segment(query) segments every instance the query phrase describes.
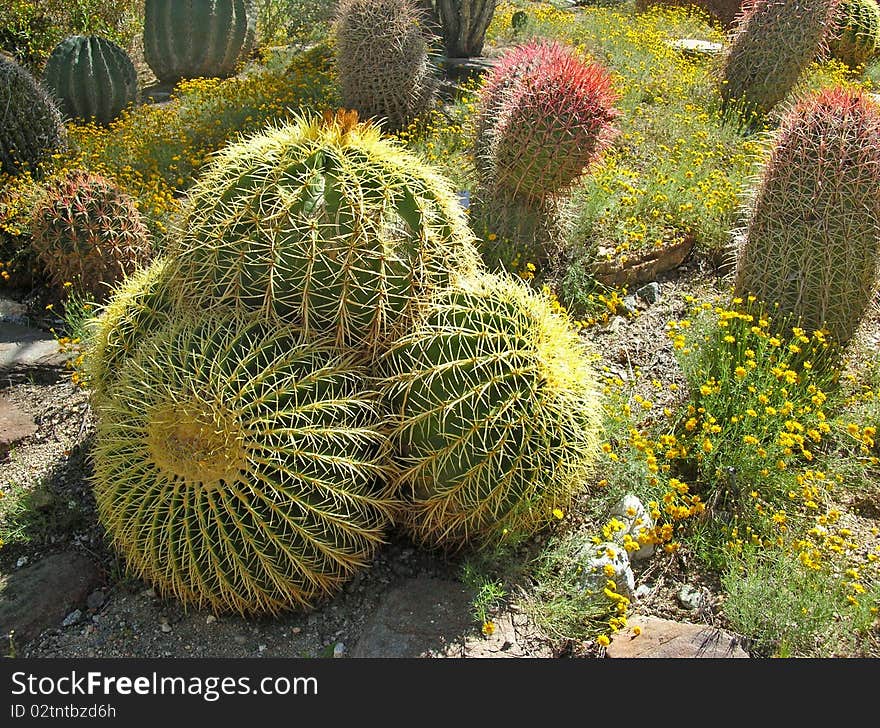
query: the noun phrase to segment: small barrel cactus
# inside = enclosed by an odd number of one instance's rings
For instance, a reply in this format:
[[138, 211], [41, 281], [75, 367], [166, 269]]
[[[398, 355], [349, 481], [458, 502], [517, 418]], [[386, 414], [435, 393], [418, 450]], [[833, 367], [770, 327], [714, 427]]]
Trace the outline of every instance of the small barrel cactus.
[[68, 283], [97, 302], [103, 301], [113, 285], [153, 257], [151, 236], [141, 217], [134, 200], [105, 177], [83, 170], [75, 169], [64, 176], [50, 181], [32, 213], [31, 230], [34, 249], [54, 284], [62, 289]]
[[746, 125], [754, 125], [785, 97], [793, 88], [803, 72], [812, 61], [827, 50], [827, 38], [840, 0], [756, 0], [743, 9], [722, 59], [719, 76], [720, 89], [724, 112], [734, 110]]
[[880, 261], [880, 107], [862, 91], [829, 88], [800, 101], [782, 122], [756, 190], [746, 226], [742, 232], [736, 270], [735, 289], [740, 296], [751, 295], [790, 318], [794, 316], [807, 331], [827, 329], [836, 343], [842, 346], [849, 342], [870, 304], [877, 287], [877, 272]]
[[175, 279], [173, 262], [165, 257], [157, 257], [148, 265], [133, 272], [114, 288], [109, 298], [90, 322], [82, 377], [95, 398], [103, 397], [110, 391], [125, 361], [132, 357], [140, 344], [178, 314], [174, 292]]
[[828, 43], [830, 55], [854, 68], [863, 66], [876, 56], [880, 37], [880, 7], [875, 0], [843, 0], [834, 18], [834, 26], [830, 33]]
[[61, 114], [55, 102], [33, 75], [9, 56], [0, 53], [0, 108], [2, 112], [2, 124], [0, 128], [0, 172], [15, 175], [28, 171], [37, 174], [40, 163], [51, 153], [66, 148], [67, 137]]
[[340, 588], [359, 568], [367, 566], [389, 527], [393, 501], [389, 495], [382, 410], [374, 393], [364, 387], [365, 371], [331, 345], [303, 337], [298, 331], [228, 314], [182, 317], [159, 330], [125, 363], [110, 396], [100, 401], [94, 457], [94, 489], [99, 516], [114, 546], [134, 573], [154, 584], [162, 594], [173, 595], [185, 603], [240, 614], [276, 613], [297, 607], [308, 608]]
[[189, 0], [183, 3], [176, 0], [146, 0], [143, 39], [145, 60], [160, 82], [175, 83], [182, 79], [205, 77], [229, 77], [237, 71], [240, 61], [250, 50], [255, 38], [255, 6], [251, 0]]
[[47, 61], [43, 73], [43, 83], [58, 101], [61, 111], [69, 118], [98, 122], [104, 126], [117, 117], [122, 110], [137, 100], [138, 90], [137, 73], [131, 58], [125, 50], [111, 41], [101, 37], [75, 35], [64, 39], [54, 48]]
[[360, 118], [381, 120], [388, 130], [400, 130], [433, 105], [438, 87], [436, 73], [428, 57], [429, 37], [424, 29], [422, 11], [413, 0], [340, 0], [335, 21], [336, 62], [343, 106], [358, 111]]
[[423, 325], [394, 343], [378, 364], [383, 393], [396, 427], [392, 435], [401, 499], [405, 504], [397, 520], [421, 543], [454, 550], [467, 544], [486, 545], [504, 537], [531, 534], [553, 518], [553, 509], [564, 508], [583, 485], [597, 454], [600, 435], [600, 401], [589, 353], [566, 319], [553, 311], [548, 300], [511, 277], [488, 274], [465, 278], [440, 293]]
[[382, 136], [376, 125], [358, 123], [356, 113], [344, 112], [319, 118], [308, 116], [225, 147], [190, 192], [189, 205], [175, 255], [180, 265], [184, 297], [207, 306], [232, 304], [273, 314], [286, 322], [301, 325], [309, 332], [328, 333], [343, 345], [374, 352], [412, 323], [426, 294], [447, 282], [451, 272], [474, 269], [480, 261], [463, 210], [451, 185], [396, 141]]

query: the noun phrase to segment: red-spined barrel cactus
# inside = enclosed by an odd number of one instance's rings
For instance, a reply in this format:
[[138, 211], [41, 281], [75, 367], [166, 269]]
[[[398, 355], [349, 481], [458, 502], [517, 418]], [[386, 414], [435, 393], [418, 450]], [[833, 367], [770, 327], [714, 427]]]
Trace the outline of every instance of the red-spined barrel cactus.
[[790, 92], [808, 65], [827, 50], [827, 36], [833, 24], [833, 18], [840, 0], [756, 0], [744, 8], [723, 56], [719, 74], [720, 91], [725, 111], [734, 110], [749, 126], [766, 114]]
[[878, 264], [880, 260], [880, 107], [863, 92], [832, 88], [804, 99], [784, 118], [759, 181], [742, 238], [737, 262], [735, 288], [739, 296], [754, 295], [759, 301], [801, 321], [800, 325], [809, 331], [827, 328], [838, 344], [846, 345], [856, 330], [876, 291]]
[[855, 68], [863, 66], [876, 56], [880, 37], [880, 7], [875, 0], [843, 0], [839, 6], [834, 18], [834, 26], [830, 33], [828, 44], [831, 56]]
[[34, 76], [11, 57], [0, 52], [0, 109], [2, 113], [2, 123], [0, 127], [0, 171], [11, 176], [27, 171], [38, 174], [41, 163], [53, 152], [64, 149], [67, 144], [67, 136], [61, 115], [56, 103]]
[[175, 83], [181, 79], [204, 77], [227, 77], [235, 73], [241, 60], [249, 51], [255, 39], [255, 7], [251, 0], [146, 0], [144, 15], [144, 58], [157, 78], [164, 83]]
[[93, 483], [99, 516], [113, 545], [134, 573], [187, 604], [243, 614], [273, 613], [310, 606], [339, 589], [358, 569], [367, 566], [390, 525], [392, 511], [382, 407], [362, 367], [328, 342], [305, 337], [294, 329], [231, 314], [202, 314], [172, 321], [141, 345], [135, 357], [126, 362], [110, 394], [98, 404]]
[[174, 253], [180, 266], [184, 298], [210, 305], [233, 305], [263, 312], [305, 327], [308, 332], [327, 333], [342, 345], [374, 353], [413, 323], [425, 298], [434, 289], [446, 285], [452, 273], [476, 268], [479, 258], [465, 214], [449, 182], [373, 124], [359, 123], [354, 112], [304, 118], [225, 147], [191, 191], [185, 224]]
[[142, 219], [134, 200], [108, 179], [85, 170], [75, 169], [64, 176], [49, 182], [42, 197], [32, 212], [31, 227], [33, 246], [53, 282], [60, 288], [69, 283], [98, 302], [103, 300], [117, 282], [152, 258], [152, 237]]
[[437, 295], [429, 315], [420, 327], [395, 342], [379, 362], [382, 391], [395, 427], [392, 436], [402, 507], [398, 520], [421, 544], [451, 549], [469, 545], [481, 546], [535, 532], [554, 518], [553, 509], [567, 507], [573, 495], [583, 489], [590, 468], [597, 456], [600, 433], [600, 401], [589, 350], [564, 317], [553, 311], [548, 300], [516, 279], [502, 275], [483, 274], [460, 280]]
[[581, 57], [575, 49], [554, 41], [537, 41], [513, 49], [500, 59], [481, 89], [477, 122], [476, 161], [479, 182], [473, 196], [473, 216], [475, 231], [486, 242], [496, 235], [495, 245], [483, 247], [489, 264], [506, 264], [509, 251], [517, 247], [532, 260], [553, 257], [561, 242], [561, 222], [555, 218], [560, 208], [559, 200], [582, 175], [594, 164], [614, 137], [619, 110], [614, 106], [618, 97], [606, 67]]
[[132, 60], [125, 50], [111, 41], [98, 36], [76, 36], [67, 37], [54, 48], [47, 61], [43, 73], [43, 82], [56, 98], [63, 113], [70, 118], [96, 122], [105, 125], [117, 117], [122, 110], [136, 101], [138, 92], [137, 73]]
[[422, 9], [412, 0], [340, 0], [335, 20], [335, 52], [342, 102], [345, 107], [357, 111], [362, 119], [380, 119], [388, 130], [400, 130], [433, 105], [438, 87], [437, 74], [428, 57], [430, 37], [426, 31]]

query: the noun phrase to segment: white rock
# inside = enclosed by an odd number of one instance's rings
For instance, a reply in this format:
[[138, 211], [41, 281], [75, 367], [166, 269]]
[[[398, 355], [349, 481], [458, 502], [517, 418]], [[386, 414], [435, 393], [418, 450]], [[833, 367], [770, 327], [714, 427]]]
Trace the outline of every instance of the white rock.
[[631, 568], [629, 556], [624, 548], [617, 542], [610, 541], [597, 544], [590, 544], [581, 549], [579, 556], [582, 560], [583, 567], [585, 572], [584, 589], [588, 591], [599, 593], [604, 589], [609, 580], [614, 581], [619, 594], [631, 598], [635, 588], [635, 579]]
[[340, 658], [344, 656], [346, 651], [345, 644], [340, 642], [335, 644], [333, 650], [333, 658]]
[[[654, 527], [654, 522], [644, 504], [636, 496], [629, 494], [622, 499], [612, 509], [610, 515], [623, 523], [625, 528], [614, 533], [614, 540], [622, 544], [625, 536], [629, 535], [632, 539], [638, 541], [640, 532], [644, 529], [649, 530]], [[648, 558], [654, 554], [654, 544], [646, 544], [636, 551], [628, 553], [631, 561], [638, 561]]]
[[215, 616], [213, 615], [208, 615], [206, 618], [206, 624], [211, 624], [216, 622], [217, 621]]

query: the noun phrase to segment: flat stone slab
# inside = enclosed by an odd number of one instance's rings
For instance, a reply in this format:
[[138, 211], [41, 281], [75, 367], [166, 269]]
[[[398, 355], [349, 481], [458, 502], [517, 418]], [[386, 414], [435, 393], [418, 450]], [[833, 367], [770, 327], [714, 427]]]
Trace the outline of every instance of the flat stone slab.
[[[606, 657], [614, 658], [749, 658], [742, 646], [742, 638], [726, 631], [703, 624], [684, 623], [651, 617], [633, 617], [628, 620], [628, 628], [613, 635], [610, 645], [606, 649]], [[639, 627], [641, 634], [635, 635], [633, 627]]]
[[5, 321], [0, 321], [0, 371], [32, 367], [63, 367], [72, 354], [61, 353], [58, 341], [49, 333], [43, 330]]
[[465, 634], [475, 629], [471, 615], [471, 604], [469, 592], [460, 582], [420, 577], [408, 580], [388, 591], [364, 628], [361, 637], [350, 653], [351, 657], [382, 658], [432, 657], [443, 653], [456, 643], [461, 643]]
[[27, 317], [27, 307], [23, 304], [8, 298], [0, 296], [0, 322], [7, 322], [19, 324], [24, 324]]
[[13, 631], [15, 644], [20, 648], [45, 629], [59, 625], [70, 612], [84, 605], [88, 596], [103, 581], [100, 569], [92, 560], [77, 552], [70, 551], [48, 556], [33, 564], [4, 575], [0, 576], [0, 636], [4, 649], [8, 643], [8, 635]]
[[695, 57], [708, 56], [713, 56], [721, 53], [724, 46], [720, 43], [697, 39], [689, 39], [685, 38], [668, 41], [669, 46], [684, 54]]
[[4, 458], [13, 445], [37, 432], [37, 427], [32, 417], [6, 398], [0, 396], [0, 461]]

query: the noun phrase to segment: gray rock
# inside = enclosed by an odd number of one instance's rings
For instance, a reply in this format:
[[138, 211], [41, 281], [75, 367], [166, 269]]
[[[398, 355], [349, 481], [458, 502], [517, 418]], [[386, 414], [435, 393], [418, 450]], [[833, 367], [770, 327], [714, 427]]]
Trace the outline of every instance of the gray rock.
[[92, 560], [77, 552], [71, 551], [48, 556], [29, 566], [0, 577], [0, 638], [14, 631], [15, 642], [19, 648], [47, 628], [56, 626], [73, 610], [78, 609], [83, 605], [87, 597], [101, 582], [101, 575], [98, 567]]
[[86, 603], [87, 608], [94, 611], [99, 609], [106, 602], [106, 596], [103, 590], [98, 589], [92, 592], [87, 598]]
[[634, 295], [630, 294], [625, 296], [622, 301], [622, 307], [626, 313], [631, 314], [629, 315], [635, 314], [638, 310], [638, 303], [637, 299]]
[[82, 611], [79, 609], [77, 609], [67, 615], [62, 622], [62, 627], [69, 627], [78, 623], [82, 618]]
[[26, 305], [4, 297], [0, 297], [0, 322], [10, 323], [24, 325], [27, 321], [27, 307]]
[[[749, 658], [743, 647], [743, 639], [738, 635], [703, 624], [684, 623], [651, 617], [634, 616], [629, 619], [627, 628], [612, 635], [611, 644], [605, 649], [607, 658]], [[635, 635], [636, 627], [641, 631]]]
[[62, 368], [73, 356], [73, 352], [61, 353], [58, 341], [50, 333], [43, 330], [8, 322], [0, 322], [0, 371], [6, 371], [32, 367]]
[[[621, 499], [611, 510], [611, 515], [624, 524], [624, 529], [616, 532], [613, 537], [615, 541], [622, 544], [626, 535], [638, 542], [642, 529], [649, 530], [654, 526], [653, 520], [642, 502], [635, 496], [630, 494]], [[648, 558], [653, 555], [655, 548], [653, 544], [646, 544], [637, 550], [628, 553], [630, 561], [638, 561]]]
[[686, 38], [668, 41], [669, 46], [685, 55], [693, 58], [708, 57], [714, 56], [720, 54], [723, 50], [723, 44], [699, 39], [692, 39]]
[[424, 657], [438, 651], [442, 652], [472, 629], [470, 596], [466, 588], [457, 581], [419, 577], [408, 580], [389, 590], [365, 625], [359, 640], [349, 655], [356, 658], [381, 657]]
[[597, 543], [589, 543], [580, 550], [577, 557], [582, 564], [584, 571], [583, 589], [593, 593], [601, 593], [609, 580], [614, 581], [617, 593], [631, 599], [635, 589], [635, 580], [628, 553], [621, 544], [613, 541]]
[[339, 642], [334, 645], [333, 652], [333, 658], [343, 658], [346, 654], [346, 647], [344, 643]]
[[704, 605], [704, 596], [702, 590], [689, 584], [684, 584], [677, 593], [677, 601], [683, 608], [692, 611], [697, 611]]
[[651, 282], [635, 290], [635, 295], [641, 298], [649, 304], [654, 304], [660, 301], [661, 297], [661, 288], [659, 283], [655, 282]]
[[11, 448], [17, 443], [37, 433], [37, 427], [32, 417], [6, 398], [0, 396], [0, 460], [4, 459]]

